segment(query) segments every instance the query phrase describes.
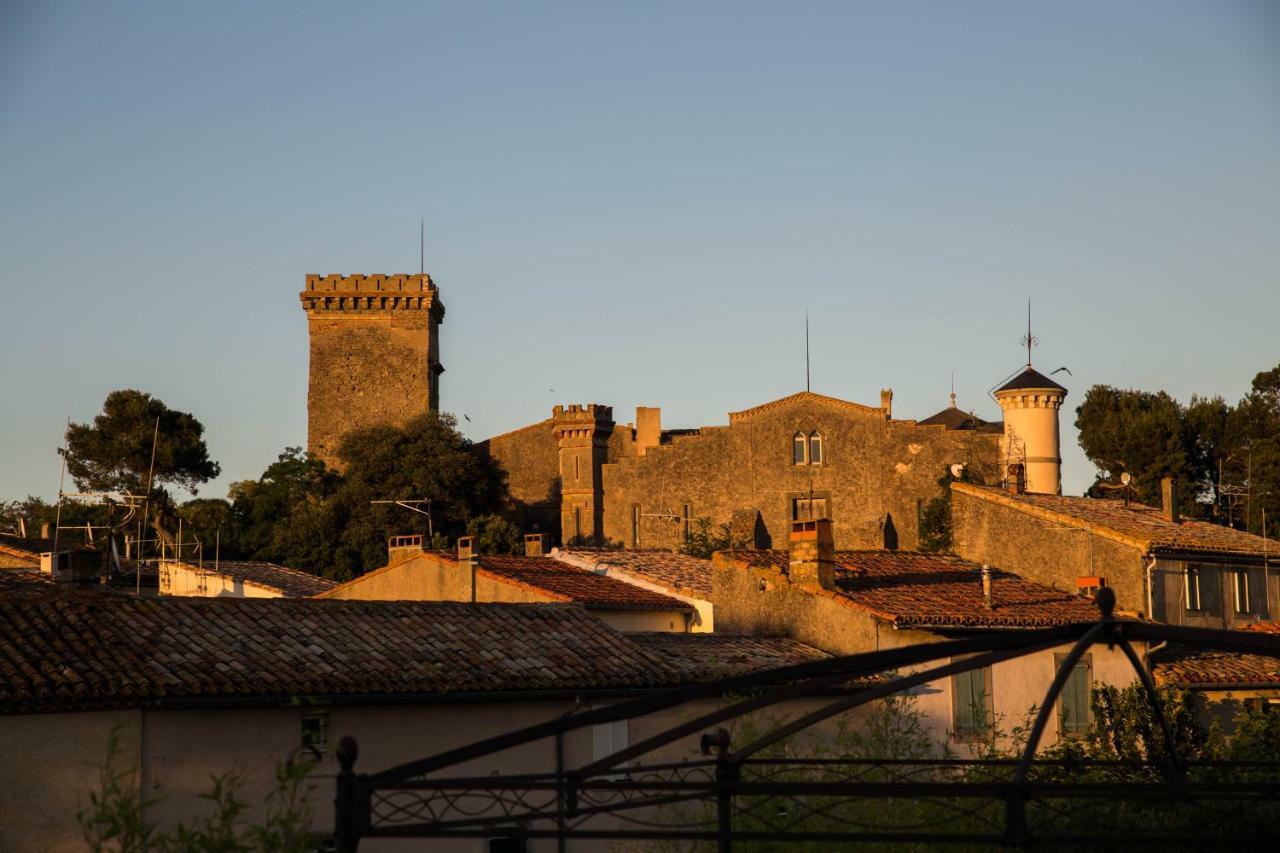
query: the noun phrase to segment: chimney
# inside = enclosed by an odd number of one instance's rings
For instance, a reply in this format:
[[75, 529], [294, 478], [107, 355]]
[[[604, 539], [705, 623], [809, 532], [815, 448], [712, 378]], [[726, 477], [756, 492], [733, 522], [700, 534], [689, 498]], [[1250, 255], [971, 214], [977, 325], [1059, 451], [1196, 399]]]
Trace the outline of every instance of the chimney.
[[392, 536], [388, 541], [388, 564], [408, 556], [424, 552], [424, 537], [420, 534]]
[[40, 538], [44, 539], [48, 539], [52, 538], [52, 531], [51, 529], [52, 525], [48, 522], [42, 522], [40, 529]]
[[547, 535], [542, 533], [536, 533], [532, 534], [526, 534], [524, 538], [525, 550], [525, 555], [532, 557], [542, 556], [546, 553]]
[[981, 577], [984, 605], [989, 610], [994, 609], [992, 592], [993, 582], [992, 570], [988, 564], [983, 564], [981, 571]]
[[1006, 488], [1009, 493], [1014, 494], [1025, 494], [1026, 489], [1025, 466], [1021, 463], [1013, 463], [1008, 466], [1008, 475], [1006, 481]]
[[1180, 522], [1180, 516], [1178, 508], [1178, 479], [1171, 477], [1164, 477], [1161, 481], [1162, 507], [1162, 515], [1166, 520], [1176, 524]]
[[891, 388], [881, 389], [881, 408], [884, 412], [886, 419], [892, 419], [892, 406], [893, 392]]
[[457, 559], [460, 561], [470, 561], [475, 555], [473, 547], [474, 536], [460, 536], [457, 540]]
[[648, 449], [659, 445], [661, 441], [661, 409], [657, 407], [636, 407], [636, 426], [635, 439], [637, 455], [642, 456], [646, 455]]
[[789, 543], [789, 582], [811, 589], [835, 589], [835, 567], [834, 546], [831, 521], [825, 518], [792, 522]]

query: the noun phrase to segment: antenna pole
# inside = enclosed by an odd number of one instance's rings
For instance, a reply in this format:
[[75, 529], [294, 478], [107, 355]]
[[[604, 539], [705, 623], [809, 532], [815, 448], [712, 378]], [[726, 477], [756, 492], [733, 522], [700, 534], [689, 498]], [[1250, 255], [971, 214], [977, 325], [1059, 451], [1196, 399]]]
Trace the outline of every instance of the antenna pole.
[[806, 392], [811, 391], [810, 378], [810, 346], [809, 323], [809, 316], [806, 310], [805, 323], [805, 355], [806, 377]]
[[1030, 367], [1032, 362], [1032, 352], [1033, 341], [1031, 321], [1031, 303], [1028, 299], [1027, 312], [1027, 366]]
[[420, 275], [425, 277], [425, 220], [424, 217], [420, 219]]

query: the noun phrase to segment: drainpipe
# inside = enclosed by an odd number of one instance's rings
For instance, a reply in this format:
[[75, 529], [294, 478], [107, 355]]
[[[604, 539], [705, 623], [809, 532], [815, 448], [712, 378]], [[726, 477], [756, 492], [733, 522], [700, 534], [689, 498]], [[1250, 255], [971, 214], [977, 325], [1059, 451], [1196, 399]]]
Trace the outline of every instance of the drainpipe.
[[1155, 556], [1150, 556], [1150, 561], [1145, 568], [1145, 578], [1148, 608], [1147, 609], [1147, 618], [1154, 622], [1153, 589], [1153, 571], [1157, 561]]

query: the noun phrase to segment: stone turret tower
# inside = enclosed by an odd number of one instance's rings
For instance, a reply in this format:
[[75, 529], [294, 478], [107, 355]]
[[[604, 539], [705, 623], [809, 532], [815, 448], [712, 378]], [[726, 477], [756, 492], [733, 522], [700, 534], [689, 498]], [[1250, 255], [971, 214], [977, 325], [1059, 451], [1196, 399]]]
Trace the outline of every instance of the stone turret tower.
[[596, 404], [576, 405], [566, 407], [558, 405], [553, 408], [553, 428], [559, 447], [559, 465], [561, 485], [561, 541], [566, 544], [578, 540], [600, 541], [603, 535], [603, 501], [602, 466], [607, 462], [608, 442], [614, 426], [611, 407]]
[[1059, 414], [1067, 389], [1035, 370], [1029, 363], [1023, 371], [993, 393], [1004, 413], [1004, 434], [1002, 452], [1006, 473], [1009, 465], [1022, 464], [1027, 493], [1061, 494], [1061, 464]]
[[400, 425], [425, 412], [438, 410], [440, 365], [438, 328], [446, 313], [436, 286], [428, 275], [308, 275], [300, 299], [308, 320], [310, 348], [307, 451], [331, 466], [337, 466], [337, 447], [343, 435], [353, 429], [384, 424]]

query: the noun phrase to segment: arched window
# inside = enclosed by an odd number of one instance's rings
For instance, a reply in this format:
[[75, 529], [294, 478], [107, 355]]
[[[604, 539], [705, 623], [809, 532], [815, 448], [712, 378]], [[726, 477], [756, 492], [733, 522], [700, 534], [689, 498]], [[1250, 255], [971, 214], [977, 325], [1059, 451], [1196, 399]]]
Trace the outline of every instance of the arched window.
[[822, 464], [824, 460], [823, 438], [819, 432], [815, 431], [809, 435], [809, 464]]
[[806, 439], [803, 433], [797, 432], [793, 438], [793, 463], [796, 465], [802, 465], [806, 464], [808, 457]]

